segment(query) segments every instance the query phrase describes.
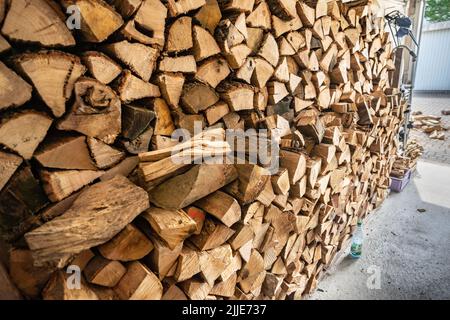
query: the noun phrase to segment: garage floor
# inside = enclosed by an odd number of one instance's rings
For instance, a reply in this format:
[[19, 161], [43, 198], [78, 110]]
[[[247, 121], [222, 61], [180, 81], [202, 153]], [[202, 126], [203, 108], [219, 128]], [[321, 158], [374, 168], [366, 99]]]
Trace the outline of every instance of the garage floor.
[[[357, 260], [351, 259], [345, 254], [341, 260], [319, 284], [318, 289], [309, 299], [450, 299], [450, 165], [426, 161], [420, 161], [414, 178], [402, 193], [390, 195], [381, 208], [368, 217], [364, 225], [363, 257]], [[426, 209], [422, 214], [416, 209]]]

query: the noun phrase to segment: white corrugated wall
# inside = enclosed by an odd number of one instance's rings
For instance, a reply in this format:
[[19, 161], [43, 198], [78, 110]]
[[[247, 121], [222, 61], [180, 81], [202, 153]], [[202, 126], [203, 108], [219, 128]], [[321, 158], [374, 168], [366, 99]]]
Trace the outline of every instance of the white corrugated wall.
[[417, 71], [415, 85], [415, 90], [419, 91], [450, 91], [450, 22], [445, 22], [443, 23], [431, 24], [423, 28]]

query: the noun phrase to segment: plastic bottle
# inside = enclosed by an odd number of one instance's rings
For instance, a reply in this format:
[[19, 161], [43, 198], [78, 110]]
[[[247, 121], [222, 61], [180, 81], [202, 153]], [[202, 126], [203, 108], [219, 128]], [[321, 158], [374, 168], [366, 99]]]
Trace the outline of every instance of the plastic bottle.
[[357, 228], [352, 238], [351, 253], [350, 253], [353, 258], [360, 258], [362, 254], [363, 233], [362, 227], [362, 223], [360, 220], [357, 224]]

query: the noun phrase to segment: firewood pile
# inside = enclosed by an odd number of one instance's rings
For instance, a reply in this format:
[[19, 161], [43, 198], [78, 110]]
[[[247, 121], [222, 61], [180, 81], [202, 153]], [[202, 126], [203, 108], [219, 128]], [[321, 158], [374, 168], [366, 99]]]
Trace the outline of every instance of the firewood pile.
[[422, 155], [424, 150], [423, 146], [422, 146], [415, 140], [410, 140], [407, 145], [402, 156], [397, 155], [392, 168], [391, 173], [391, 177], [402, 179], [410, 172], [413, 172], [417, 166], [417, 162]]
[[416, 112], [412, 117], [413, 125], [414, 129], [416, 129], [428, 135], [428, 137], [432, 139], [445, 140], [445, 132], [447, 129], [447, 127], [443, 126], [441, 121], [442, 117], [431, 115], [424, 115], [420, 112]]
[[[396, 155], [401, 103], [397, 89], [391, 88], [389, 78], [394, 68], [391, 43], [382, 17], [377, 17], [368, 1], [343, 4], [336, 1], [256, 0], [32, 0], [0, 0], [0, 116], [0, 222], [2, 238], [10, 244], [7, 268], [12, 282], [27, 299], [297, 299], [311, 293], [339, 250], [345, 246], [358, 221], [382, 203], [388, 193], [390, 172]], [[279, 145], [279, 170], [271, 175], [267, 163], [246, 161], [227, 164], [211, 164], [194, 161], [211, 151], [238, 158], [227, 141], [225, 129], [266, 129]], [[171, 135], [179, 128], [196, 136], [182, 143]], [[70, 30], [67, 26], [78, 14], [81, 18], [80, 29]], [[191, 158], [191, 162], [174, 162], [173, 154]], [[200, 122], [201, 135], [194, 130]], [[81, 271], [79, 283], [74, 277]]]

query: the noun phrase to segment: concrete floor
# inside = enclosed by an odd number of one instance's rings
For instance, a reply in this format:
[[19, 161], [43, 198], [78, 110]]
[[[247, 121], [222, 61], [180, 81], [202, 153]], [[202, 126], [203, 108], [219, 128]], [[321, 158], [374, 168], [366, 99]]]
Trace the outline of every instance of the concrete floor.
[[[391, 193], [381, 208], [368, 217], [363, 226], [365, 235], [363, 246], [363, 257], [357, 260], [351, 259], [346, 254], [339, 264], [335, 265], [319, 284], [318, 289], [309, 299], [450, 299], [450, 165], [420, 160], [414, 178], [401, 193]], [[416, 209], [426, 209], [422, 214]]]

